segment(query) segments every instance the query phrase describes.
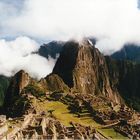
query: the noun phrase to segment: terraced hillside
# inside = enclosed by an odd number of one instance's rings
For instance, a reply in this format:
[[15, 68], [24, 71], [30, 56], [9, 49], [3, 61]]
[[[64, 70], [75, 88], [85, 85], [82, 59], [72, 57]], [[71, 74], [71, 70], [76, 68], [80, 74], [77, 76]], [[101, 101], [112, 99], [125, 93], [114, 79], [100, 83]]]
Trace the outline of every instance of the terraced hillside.
[[[0, 116], [0, 134], [1, 138], [6, 139], [71, 139], [140, 139], [140, 114], [132, 108], [127, 103], [123, 95], [128, 95], [126, 93], [129, 83], [130, 78], [135, 78], [131, 74], [133, 66], [123, 62], [117, 62], [108, 57], [104, 57], [94, 46], [89, 40], [84, 40], [81, 42], [72, 41], [65, 43], [58, 59], [52, 73], [39, 81], [30, 77], [26, 72], [22, 70], [15, 74], [12, 78], [5, 96], [3, 107], [1, 112], [4, 116]], [[124, 78], [127, 78], [128, 83], [126, 85]], [[140, 83], [136, 81], [136, 86]], [[133, 91], [131, 94], [135, 95]]]

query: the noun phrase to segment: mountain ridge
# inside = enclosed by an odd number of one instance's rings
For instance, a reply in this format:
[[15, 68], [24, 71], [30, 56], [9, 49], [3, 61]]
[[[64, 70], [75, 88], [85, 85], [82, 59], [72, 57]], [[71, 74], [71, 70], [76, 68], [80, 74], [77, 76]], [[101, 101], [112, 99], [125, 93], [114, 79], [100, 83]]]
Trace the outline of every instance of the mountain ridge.
[[[44, 137], [44, 136], [48, 137], [45, 132], [49, 129], [46, 125], [41, 123], [37, 120], [44, 120], [44, 118], [48, 121], [50, 117], [54, 123], [54, 120], [59, 120], [59, 124], [64, 125], [68, 131], [70, 124], [71, 134], [69, 138], [75, 136], [75, 128], [79, 129], [77, 134], [81, 134], [79, 138], [92, 138], [92, 135], [87, 133], [90, 129], [90, 127], [96, 129], [95, 134], [102, 138], [107, 138], [103, 132], [106, 127], [111, 134], [114, 131], [123, 137], [131, 138], [140, 137], [135, 135], [138, 133], [139, 127], [139, 118], [140, 114], [134, 110], [136, 108], [130, 103], [134, 103], [137, 101], [130, 102], [126, 99], [132, 98], [133, 94], [138, 99], [140, 99], [136, 93], [139, 91], [139, 78], [135, 76], [140, 73], [140, 68], [138, 64], [134, 64], [126, 61], [117, 61], [108, 56], [105, 57], [98, 49], [96, 49], [92, 43], [85, 39], [81, 42], [73, 41], [66, 42], [63, 47], [52, 73], [38, 81], [30, 77], [25, 71], [21, 70], [12, 78], [4, 100], [3, 112], [7, 117], [11, 117], [18, 122], [22, 117], [24, 118], [23, 125], [26, 121], [25, 116], [29, 117], [32, 116], [32, 120], [39, 123], [31, 123], [17, 132], [18, 136], [23, 137], [27, 136], [31, 138]], [[58, 130], [51, 133], [51, 139], [53, 139], [53, 134], [57, 137], [61, 134]], [[63, 132], [63, 138], [68, 136], [67, 132]], [[90, 121], [87, 125], [83, 120]], [[30, 132], [31, 129], [33, 136], [29, 136]], [[130, 81], [132, 77], [134, 81]], [[84, 128], [83, 132], [80, 128]], [[109, 138], [112, 138], [109, 133]], [[77, 124], [73, 123], [77, 121]], [[98, 132], [99, 128], [101, 132]], [[14, 125], [9, 122], [12, 126]], [[53, 127], [54, 130], [57, 128]]]
[[113, 58], [117, 60], [125, 60], [132, 61], [138, 63], [140, 63], [140, 46], [139, 45], [131, 44], [126, 44], [123, 48], [118, 51], [113, 53], [111, 56]]
[[[109, 94], [106, 96], [112, 96], [114, 101], [116, 100], [116, 102], [120, 102], [121, 99], [116, 99], [120, 97], [114, 96], [113, 98], [112, 92], [113, 92], [111, 88], [109, 84], [108, 73], [107, 67], [106, 64], [104, 57], [92, 44], [87, 41], [89, 40], [85, 40], [79, 44], [76, 42], [73, 44], [70, 41], [69, 43], [64, 45], [64, 49], [62, 51], [54, 68], [53, 72], [61, 76], [64, 81], [64, 82], [68, 79], [69, 84], [70, 82], [70, 86], [76, 89], [82, 90], [84, 91], [79, 91], [86, 94], [90, 93], [91, 94]], [[116, 91], [114, 91], [114, 94], [118, 94], [116, 89]], [[73, 45], [73, 49], [68, 46], [70, 45], [72, 46]], [[69, 62], [69, 60], [73, 62], [72, 65]], [[71, 77], [67, 77], [67, 75], [71, 75]], [[99, 83], [102, 81], [104, 83]], [[85, 89], [83, 87], [84, 85]], [[66, 53], [68, 52], [69, 54]], [[101, 68], [103, 67], [104, 69]], [[99, 79], [102, 78], [104, 79]], [[85, 82], [83, 81], [86, 80]], [[89, 85], [87, 84], [90, 83]], [[66, 66], [66, 70], [65, 68]], [[64, 67], [64, 71], [63, 69]], [[78, 80], [78, 84], [77, 82]], [[72, 84], [73, 82], [73, 86]], [[101, 89], [100, 87], [101, 85]]]

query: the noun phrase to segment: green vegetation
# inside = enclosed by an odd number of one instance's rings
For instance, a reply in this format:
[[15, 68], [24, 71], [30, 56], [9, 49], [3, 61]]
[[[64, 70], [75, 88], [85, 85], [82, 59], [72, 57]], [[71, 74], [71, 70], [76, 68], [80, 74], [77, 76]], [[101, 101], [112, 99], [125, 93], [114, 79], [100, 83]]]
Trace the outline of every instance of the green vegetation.
[[45, 95], [44, 91], [36, 84], [37, 85], [33, 84], [30, 84], [26, 87], [25, 87], [23, 92], [32, 94], [34, 96], [38, 98]]
[[46, 78], [46, 86], [49, 91], [53, 91], [54, 92], [60, 90], [58, 91], [68, 92], [69, 90], [69, 88], [57, 74], [50, 74], [52, 75], [48, 75]]
[[128, 137], [126, 137], [118, 133], [112, 128], [107, 128], [105, 129], [99, 129], [98, 131], [103, 134], [103, 135], [112, 139], [116, 139], [123, 140], [128, 139]]
[[126, 97], [126, 101], [129, 106], [134, 109], [138, 111], [139, 113], [140, 111], [140, 99], [135, 97], [130, 98], [132, 99], [128, 98], [128, 100]]
[[[35, 106], [36, 103], [37, 107], [36, 105], [36, 110], [41, 112], [42, 111], [47, 111], [48, 113], [48, 115], [50, 115], [57, 119], [63, 124], [66, 126], [71, 126], [70, 124], [71, 120], [72, 122], [81, 124], [81, 125], [94, 127], [101, 133], [105, 136], [109, 138], [116, 139], [127, 139], [127, 138], [116, 132], [115, 131], [113, 128], [101, 129], [102, 125], [94, 121], [92, 117], [87, 113], [86, 113], [82, 116], [78, 117], [78, 115], [76, 114], [71, 113], [69, 109], [68, 110], [68, 105], [63, 104], [62, 102], [56, 101], [46, 101], [40, 102], [39, 100], [35, 99], [34, 98], [32, 102]], [[52, 113], [51, 114], [48, 112], [52, 111]]]
[[57, 100], [57, 101], [61, 99], [62, 98], [64, 94], [63, 91], [57, 91], [53, 92], [50, 96], [51, 99], [52, 97], [52, 100]]
[[5, 92], [6, 92], [9, 85], [9, 78], [8, 78], [4, 76], [0, 76], [0, 106], [2, 106], [4, 101]]
[[89, 115], [82, 117], [78, 118], [76, 114], [70, 113], [70, 110], [68, 110], [68, 106], [58, 101], [46, 101], [40, 102], [39, 100], [35, 99], [33, 99], [32, 102], [36, 108], [36, 111], [39, 112], [44, 111], [48, 111], [53, 110], [52, 115], [56, 118], [62, 123], [67, 126], [71, 126], [70, 125], [71, 120], [72, 122], [81, 124], [86, 126], [90, 126], [88, 125], [95, 127], [97, 127], [101, 125], [97, 123], [91, 118], [93, 117], [87, 116]]

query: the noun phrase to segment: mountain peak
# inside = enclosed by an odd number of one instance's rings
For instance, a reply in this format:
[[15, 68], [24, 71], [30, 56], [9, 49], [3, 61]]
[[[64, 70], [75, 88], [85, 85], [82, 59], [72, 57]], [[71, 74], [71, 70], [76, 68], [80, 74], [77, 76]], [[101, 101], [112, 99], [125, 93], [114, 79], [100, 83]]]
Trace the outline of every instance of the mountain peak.
[[120, 98], [116, 89], [112, 89], [111, 85], [110, 84], [108, 70], [104, 56], [96, 49], [90, 41], [91, 40], [83, 39], [82, 41], [78, 42], [74, 41], [70, 41], [65, 44], [59, 58], [58, 59], [54, 68], [53, 73], [58, 74], [68, 86], [74, 90], [76, 90], [81, 93], [86, 94], [98, 95], [100, 94], [116, 102], [120, 102]]
[[85, 46], [83, 47], [89, 46], [93, 46], [93, 43], [89, 40], [91, 39], [84, 38], [80, 41], [79, 42], [80, 46]]
[[14, 99], [19, 96], [23, 88], [27, 86], [29, 83], [31, 78], [30, 77], [24, 70], [21, 70], [18, 72], [12, 77], [9, 87], [5, 96], [4, 107], [7, 108], [10, 106], [12, 106], [13, 102], [12, 104], [13, 99]]
[[[20, 92], [23, 88], [27, 86], [30, 80], [30, 78], [29, 74], [24, 71], [25, 70], [19, 70], [21, 71], [17, 72], [13, 78], [13, 82], [17, 82], [18, 84], [19, 91], [17, 92], [21, 93]], [[16, 85], [17, 85], [17, 84], [16, 83]]]

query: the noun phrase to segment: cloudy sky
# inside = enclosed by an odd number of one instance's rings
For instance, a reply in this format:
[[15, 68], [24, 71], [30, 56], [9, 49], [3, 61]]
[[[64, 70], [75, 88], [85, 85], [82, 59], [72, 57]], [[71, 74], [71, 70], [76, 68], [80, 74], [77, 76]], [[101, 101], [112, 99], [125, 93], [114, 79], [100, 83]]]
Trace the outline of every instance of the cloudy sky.
[[[10, 75], [11, 71], [22, 68], [34, 75], [39, 75], [40, 78], [51, 71], [51, 67], [48, 68], [50, 62], [39, 56], [33, 56], [31, 52], [37, 51], [41, 43], [46, 42], [53, 40], [68, 40], [73, 38], [80, 39], [83, 37], [90, 37], [88, 36], [96, 37], [98, 40], [96, 47], [98, 47], [103, 53], [109, 54], [115, 51], [120, 49], [125, 43], [131, 43], [140, 44], [140, 11], [138, 8], [138, 0], [0, 0], [0, 50], [1, 54], [0, 65], [4, 71], [0, 70], [0, 74], [7, 70], [6, 74]], [[15, 56], [20, 59], [21, 58], [27, 58], [24, 56], [29, 56], [25, 64], [25, 59], [18, 62], [14, 59], [11, 63], [12, 65], [10, 68], [4, 64], [7, 57], [5, 56], [16, 53], [16, 55], [10, 56], [11, 58]], [[29, 68], [31, 60], [36, 58], [37, 62], [36, 67], [44, 68], [44, 63], [46, 67], [45, 68], [50, 69], [47, 73], [43, 72], [39, 69], [33, 72]], [[28, 50], [28, 53], [24, 54], [18, 52], [25, 52], [22, 50]], [[5, 50], [4, 46], [7, 46], [9, 50]], [[23, 65], [19, 66], [23, 60], [24, 61]], [[18, 47], [14, 47], [12, 43]], [[41, 62], [39, 66], [38, 61]], [[28, 48], [24, 47], [28, 45]], [[9, 54], [5, 54], [9, 51]]]
[[80, 38], [84, 36], [94, 36], [100, 39], [97, 47], [104, 49], [111, 50], [116, 50], [120, 48], [125, 43], [131, 42], [135, 42], [139, 43], [140, 39], [140, 11], [138, 8], [138, 0], [0, 0], [0, 37], [9, 39], [17, 37], [22, 35], [27, 36], [33, 38], [38, 41], [57, 40], [67, 40], [71, 38]]

